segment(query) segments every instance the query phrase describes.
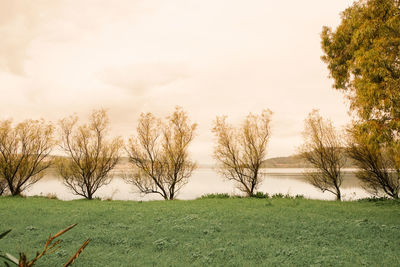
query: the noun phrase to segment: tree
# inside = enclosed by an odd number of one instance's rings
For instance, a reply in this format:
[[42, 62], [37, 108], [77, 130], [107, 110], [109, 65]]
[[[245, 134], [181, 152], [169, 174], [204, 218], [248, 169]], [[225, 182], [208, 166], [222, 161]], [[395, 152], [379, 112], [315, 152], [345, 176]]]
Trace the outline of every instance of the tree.
[[324, 54], [322, 58], [327, 64], [331, 76], [334, 80], [334, 88], [344, 91], [349, 99], [352, 110], [356, 111], [360, 118], [364, 120], [379, 120], [390, 128], [399, 130], [400, 106], [400, 19], [400, 0], [359, 0], [341, 14], [341, 23], [334, 32], [330, 27], [324, 27], [321, 35]]
[[337, 200], [341, 201], [341, 193], [340, 188], [343, 179], [343, 175], [341, 170], [344, 166], [346, 160], [344, 148], [344, 144], [342, 139], [334, 127], [331, 121], [323, 119], [319, 114], [318, 110], [313, 110], [308, 116], [305, 121], [305, 128], [303, 133], [304, 143], [301, 149], [301, 155], [306, 161], [310, 163], [314, 170], [310, 170], [305, 172], [308, 181], [314, 186], [323, 192], [328, 191], [335, 195]]
[[77, 126], [78, 116], [71, 116], [60, 121], [61, 135], [61, 147], [68, 156], [67, 158], [60, 157], [56, 164], [59, 174], [63, 179], [66, 186], [75, 194], [86, 198], [87, 199], [92, 199], [95, 193], [100, 187], [109, 183], [111, 179], [110, 172], [118, 162], [120, 157], [120, 151], [123, 145], [122, 139], [119, 136], [111, 140], [106, 139], [108, 131], [109, 120], [105, 110], [94, 110], [90, 116], [88, 124]]
[[20, 195], [22, 192], [42, 178], [46, 169], [52, 164], [52, 160], [48, 157], [56, 142], [53, 137], [54, 128], [51, 124], [41, 120], [27, 120], [18, 124], [14, 128], [10, 120], [0, 121], [0, 183], [6, 183], [7, 189], [12, 196]]
[[[398, 142], [390, 143], [384, 143], [380, 140], [375, 140], [380, 137], [370, 129], [379, 130], [379, 124], [366, 126], [364, 122], [363, 124], [355, 125], [349, 129], [349, 138], [348, 153], [351, 158], [354, 159], [360, 170], [356, 174], [363, 184], [366, 190], [375, 195], [381, 195], [382, 193], [390, 197], [398, 199], [400, 196], [400, 146]], [[374, 122], [369, 123], [373, 124]]]
[[333, 87], [344, 92], [350, 101], [350, 108], [359, 117], [354, 125], [352, 141], [356, 142], [350, 148], [351, 154], [358, 163], [361, 169], [358, 176], [365, 185], [374, 192], [379, 186], [384, 191], [389, 189], [381, 183], [396, 180], [394, 171], [398, 163], [400, 140], [400, 38], [400, 0], [359, 0], [343, 12], [341, 23], [334, 31], [328, 27], [324, 27], [321, 36], [324, 55], [322, 59], [327, 63], [330, 74], [334, 81]]
[[226, 122], [226, 117], [217, 117], [214, 122], [214, 126], [212, 130], [216, 137], [216, 144], [214, 148], [214, 157], [219, 164], [217, 169], [226, 179], [236, 181], [238, 189], [249, 196], [253, 196], [256, 190], [262, 181], [263, 175], [260, 171], [261, 167], [266, 155], [268, 142], [270, 137], [270, 118], [273, 113], [269, 110], [264, 110], [261, 115], [254, 115], [250, 113], [243, 122], [240, 128], [235, 128]]
[[187, 182], [196, 166], [194, 162], [190, 160], [188, 150], [190, 144], [193, 140], [197, 124], [191, 124], [186, 113], [178, 106], [172, 115], [167, 118], [167, 122], [163, 123], [150, 113], [141, 114], [137, 128], [137, 136], [129, 139], [129, 143], [126, 149], [129, 157], [129, 161], [133, 167], [134, 171], [133, 175], [126, 178], [126, 180], [136, 186], [142, 194], [159, 194], [165, 199], [174, 199], [179, 191]]

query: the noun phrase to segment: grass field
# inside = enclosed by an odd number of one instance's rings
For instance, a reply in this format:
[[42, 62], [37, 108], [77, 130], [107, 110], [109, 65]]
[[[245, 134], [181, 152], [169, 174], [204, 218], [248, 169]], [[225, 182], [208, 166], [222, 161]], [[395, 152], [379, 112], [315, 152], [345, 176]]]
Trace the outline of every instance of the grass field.
[[185, 266], [189, 265], [236, 266], [276, 265], [351, 266], [361, 265], [384, 266], [400, 266], [400, 202], [389, 201], [366, 202], [339, 202], [296, 199], [203, 199], [187, 201], [158, 201], [142, 202], [86, 200], [62, 201], [36, 197], [24, 198], [0, 197], [0, 232], [12, 228], [12, 232], [0, 241], [0, 250], [9, 252], [17, 256], [20, 251], [27, 252], [31, 258], [42, 246], [50, 233], [54, 233], [74, 223], [79, 224], [63, 236], [62, 248], [53, 254], [46, 256], [39, 261], [37, 266], [62, 266], [81, 244], [88, 238], [92, 240], [73, 266]]

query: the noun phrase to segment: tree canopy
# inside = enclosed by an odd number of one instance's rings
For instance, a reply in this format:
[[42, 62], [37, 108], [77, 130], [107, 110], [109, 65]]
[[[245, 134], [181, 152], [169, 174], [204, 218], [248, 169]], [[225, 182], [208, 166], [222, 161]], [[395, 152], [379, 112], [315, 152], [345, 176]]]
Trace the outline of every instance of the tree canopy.
[[129, 157], [129, 161], [133, 168], [133, 174], [126, 177], [126, 181], [136, 186], [142, 194], [159, 194], [165, 199], [175, 199], [181, 188], [188, 183], [188, 180], [196, 167], [196, 163], [191, 160], [188, 149], [194, 138], [197, 125], [196, 123], [191, 123], [185, 111], [180, 107], [176, 107], [175, 111], [163, 122], [150, 113], [142, 113], [138, 123], [136, 137], [130, 138], [126, 151]]
[[327, 63], [330, 74], [334, 81], [333, 87], [344, 91], [349, 99], [351, 109], [363, 120], [377, 120], [384, 124], [388, 129], [400, 129], [399, 119], [400, 115], [400, 60], [399, 56], [400, 48], [400, 0], [359, 0], [341, 14], [341, 24], [334, 30], [325, 26], [321, 34], [323, 54], [322, 59]]
[[323, 119], [318, 110], [313, 110], [306, 119], [303, 134], [304, 142], [301, 148], [301, 155], [314, 169], [309, 169], [304, 173], [308, 181], [314, 186], [323, 192], [328, 191], [335, 195], [337, 200], [341, 200], [341, 193], [340, 189], [343, 179], [343, 174], [342, 169], [345, 164], [346, 158], [343, 152], [344, 143], [340, 134], [336, 129], [330, 120]]
[[105, 110], [102, 109], [98, 110], [94, 110], [90, 116], [88, 124], [78, 125], [78, 118], [76, 115], [60, 120], [61, 147], [68, 157], [64, 158], [61, 157], [57, 160], [56, 165], [59, 175], [63, 178], [65, 185], [76, 195], [82, 196], [88, 199], [93, 199], [94, 195], [99, 188], [107, 184], [111, 181], [111, 177], [110, 173], [120, 159], [120, 151], [123, 145], [123, 141], [120, 137], [116, 137], [111, 140], [107, 139], [109, 127], [109, 120]]
[[236, 128], [227, 122], [225, 116], [217, 117], [214, 123], [212, 131], [216, 138], [213, 157], [218, 161], [218, 172], [223, 175], [226, 179], [237, 182], [237, 188], [248, 196], [254, 196], [256, 190], [261, 183], [264, 175], [260, 170], [263, 162], [267, 153], [267, 146], [271, 135], [270, 126], [272, 112], [267, 109], [259, 115], [250, 114], [246, 117], [241, 126]]
[[51, 166], [52, 161], [49, 155], [56, 143], [53, 135], [54, 129], [53, 125], [42, 120], [26, 120], [13, 126], [11, 120], [0, 121], [0, 193], [5, 190], [4, 185], [6, 182], [7, 189], [11, 195], [19, 195], [25, 190], [42, 178], [45, 170]]

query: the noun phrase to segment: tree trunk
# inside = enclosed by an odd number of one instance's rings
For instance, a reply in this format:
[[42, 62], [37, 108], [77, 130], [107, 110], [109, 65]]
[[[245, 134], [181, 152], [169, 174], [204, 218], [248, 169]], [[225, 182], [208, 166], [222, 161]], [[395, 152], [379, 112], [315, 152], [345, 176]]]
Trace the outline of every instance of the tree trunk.
[[20, 187], [15, 187], [17, 188], [11, 187], [10, 190], [12, 196], [19, 196], [21, 193]]
[[341, 201], [341, 193], [339, 188], [337, 188], [336, 199], [337, 201]]
[[251, 193], [250, 189], [248, 189], [245, 185], [245, 191], [242, 190], [243, 193], [244, 191], [247, 195], [247, 197], [251, 197]]
[[254, 195], [254, 190], [255, 186], [253, 183], [251, 186], [250, 193], [250, 197], [253, 197]]

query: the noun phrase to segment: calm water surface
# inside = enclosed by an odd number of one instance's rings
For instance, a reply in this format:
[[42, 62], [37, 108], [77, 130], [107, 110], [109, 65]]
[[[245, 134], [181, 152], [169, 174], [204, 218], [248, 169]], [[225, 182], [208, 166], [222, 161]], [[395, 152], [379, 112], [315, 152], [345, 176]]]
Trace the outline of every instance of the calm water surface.
[[[264, 169], [266, 176], [258, 191], [262, 191], [271, 194], [279, 193], [293, 195], [301, 194], [307, 198], [333, 200], [335, 196], [328, 192], [323, 193], [311, 185], [307, 183], [302, 173], [304, 169], [296, 169], [292, 168], [288, 169], [270, 168], [272, 169]], [[240, 191], [236, 189], [233, 182], [225, 180], [212, 169], [199, 169], [194, 172], [187, 185], [183, 187], [178, 195], [178, 199], [194, 199], [209, 193], [219, 193], [240, 194]], [[116, 175], [110, 184], [100, 188], [94, 195], [103, 199], [110, 198], [117, 200], [149, 200], [162, 199], [159, 195], [154, 194], [143, 196], [131, 185], [124, 182], [120, 175]], [[53, 174], [48, 174], [25, 193], [28, 195], [41, 195], [56, 194], [59, 199], [68, 200], [82, 198], [74, 195], [62, 182], [62, 180]], [[354, 175], [354, 170], [348, 169], [345, 173], [342, 189], [343, 200], [352, 200], [369, 196], [368, 192], [362, 189], [358, 181]]]

